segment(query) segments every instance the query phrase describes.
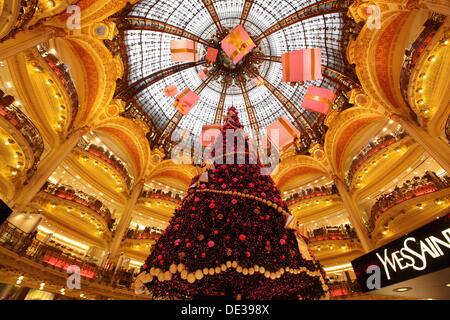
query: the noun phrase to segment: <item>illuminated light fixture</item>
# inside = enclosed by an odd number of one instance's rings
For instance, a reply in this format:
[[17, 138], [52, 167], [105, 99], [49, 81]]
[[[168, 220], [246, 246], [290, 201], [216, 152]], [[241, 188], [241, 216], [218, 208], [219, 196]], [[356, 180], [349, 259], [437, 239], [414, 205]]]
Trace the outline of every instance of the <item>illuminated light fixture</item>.
[[8, 88], [12, 88], [12, 83], [10, 82], [6, 82], [6, 87]]
[[422, 204], [418, 204], [416, 205], [418, 209], [423, 210], [423, 205]]
[[437, 205], [440, 205], [444, 202], [440, 199], [436, 199], [435, 202]]
[[323, 271], [330, 272], [341, 270], [345, 270], [352, 269], [352, 267], [351, 263], [346, 263], [348, 264], [344, 264], [330, 267], [325, 267]]
[[415, 91], [418, 93], [422, 93], [423, 92], [423, 88], [419, 88]]
[[388, 124], [393, 124], [394, 122], [392, 119], [388, 121]]
[[35, 66], [35, 71], [38, 72], [42, 72], [43, 70], [43, 68], [39, 66]]
[[410, 287], [403, 287], [399, 288], [393, 289], [394, 292], [404, 292], [412, 290], [412, 288]]
[[424, 100], [422, 99], [421, 99], [417, 101], [417, 104], [422, 105], [424, 104]]
[[423, 73], [418, 76], [422, 79], [426, 79], [426, 75], [427, 74]]
[[5, 141], [5, 145], [9, 145], [14, 144], [14, 140], [10, 138], [9, 138]]
[[436, 60], [436, 57], [433, 55], [429, 57], [428, 60], [428, 61], [433, 62]]
[[89, 249], [89, 246], [88, 246], [76, 241], [50, 230], [47, 228], [40, 225], [38, 226], [38, 230], [48, 234], [53, 234], [53, 238], [54, 237], [63, 241], [67, 243], [75, 246], [82, 249], [87, 250]]
[[450, 287], [450, 283], [448, 283], [444, 286], [449, 287]]
[[84, 296], [84, 294], [82, 292], [80, 295], [80, 298], [83, 298]]
[[445, 44], [443, 45], [448, 45], [449, 44], [449, 40], [445, 40], [443, 43]]
[[47, 81], [48, 86], [49, 85], [50, 85], [54, 83], [53, 80], [49, 79]]
[[382, 130], [384, 132], [386, 132], [388, 130], [385, 126]]

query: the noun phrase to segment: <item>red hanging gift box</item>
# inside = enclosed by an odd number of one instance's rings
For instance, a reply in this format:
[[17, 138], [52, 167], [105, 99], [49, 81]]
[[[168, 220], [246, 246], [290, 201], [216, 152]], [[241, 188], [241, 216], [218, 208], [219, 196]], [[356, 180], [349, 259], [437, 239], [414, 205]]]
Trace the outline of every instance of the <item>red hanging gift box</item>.
[[206, 61], [209, 63], [214, 63], [216, 61], [218, 54], [219, 50], [214, 48], [208, 47], [206, 55]]
[[177, 95], [178, 94], [178, 90], [176, 86], [174, 85], [169, 85], [171, 86], [167, 86], [164, 90], [164, 92], [165, 96], [169, 97], [173, 97]]
[[324, 114], [328, 114], [334, 101], [336, 97], [335, 93], [331, 90], [319, 87], [309, 86], [303, 100], [302, 107], [308, 110]]
[[266, 128], [267, 137], [271, 144], [275, 146], [279, 151], [284, 150], [294, 143], [295, 138], [300, 138], [300, 133], [297, 129], [289, 120], [286, 116], [283, 116], [271, 124]]
[[313, 48], [311, 49], [305, 49], [293, 51], [286, 53], [282, 54], [282, 81], [290, 83], [295, 82], [301, 82], [309, 80], [313, 80], [322, 79], [321, 66], [321, 48]]
[[242, 25], [239, 25], [229, 33], [221, 42], [221, 46], [226, 55], [236, 64], [240, 61], [256, 47], [253, 41]]
[[171, 57], [172, 61], [179, 62], [195, 62], [197, 59], [197, 52], [196, 43], [191, 40], [186, 40], [171, 40], [170, 46], [171, 48]]
[[197, 94], [188, 88], [185, 88], [175, 99], [174, 106], [178, 111], [184, 115], [187, 115], [199, 100], [200, 98]]

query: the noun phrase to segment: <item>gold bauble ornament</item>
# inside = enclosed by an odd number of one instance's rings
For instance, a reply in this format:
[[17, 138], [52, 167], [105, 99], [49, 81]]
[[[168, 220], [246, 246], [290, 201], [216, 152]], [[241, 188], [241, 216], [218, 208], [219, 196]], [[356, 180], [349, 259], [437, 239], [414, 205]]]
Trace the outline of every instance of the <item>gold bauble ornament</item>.
[[210, 267], [212, 268], [209, 268], [209, 273], [210, 275], [214, 275], [215, 273], [215, 272], [214, 268]]
[[255, 273], [255, 269], [253, 268], [249, 268], [248, 270], [248, 274], [251, 275], [253, 275]]
[[221, 269], [218, 265], [215, 269], [215, 273], [218, 274], [221, 272]]
[[242, 274], [244, 275], [248, 275], [249, 271], [247, 268], [243, 268], [242, 270]]
[[243, 269], [241, 266], [237, 266], [236, 271], [239, 273], [241, 273]]
[[177, 271], [181, 273], [185, 268], [185, 265], [183, 263], [179, 263], [181, 264], [178, 264], [177, 269]]
[[188, 275], [188, 271], [186, 270], [182, 270], [180, 275], [181, 279], [186, 280]]
[[254, 268], [255, 271], [258, 272], [260, 267], [257, 265], [255, 265]]
[[227, 266], [225, 264], [221, 264], [220, 269], [221, 267], [221, 271], [223, 271], [223, 272], [227, 270]]
[[208, 268], [204, 268], [203, 270], [203, 274], [206, 275], [210, 274], [209, 273], [209, 269]]
[[197, 280], [201, 280], [204, 276], [203, 271], [202, 273], [202, 269], [201, 271], [200, 269], [195, 272], [195, 277]]
[[195, 277], [194, 273], [189, 273], [187, 277], [187, 281], [192, 284], [193, 283], [196, 281], [196, 277]]
[[166, 281], [170, 281], [171, 280], [173, 275], [170, 271], [166, 271], [164, 274], [164, 278]]
[[175, 274], [177, 271], [177, 266], [176, 264], [172, 264], [171, 266], [170, 264], [169, 271], [171, 274]]
[[227, 261], [226, 264], [227, 268], [228, 268], [232, 267], [232, 262], [231, 261]]
[[236, 268], [238, 265], [237, 261], [233, 261], [231, 266], [234, 268]]
[[263, 274], [265, 273], [265, 268], [264, 267], [260, 267], [259, 270], [260, 273]]
[[157, 277], [158, 279], [158, 281], [163, 282], [165, 279], [164, 273], [162, 272], [160, 272]]
[[268, 271], [267, 270], [264, 274], [264, 275], [266, 278], [270, 278], [271, 273]]

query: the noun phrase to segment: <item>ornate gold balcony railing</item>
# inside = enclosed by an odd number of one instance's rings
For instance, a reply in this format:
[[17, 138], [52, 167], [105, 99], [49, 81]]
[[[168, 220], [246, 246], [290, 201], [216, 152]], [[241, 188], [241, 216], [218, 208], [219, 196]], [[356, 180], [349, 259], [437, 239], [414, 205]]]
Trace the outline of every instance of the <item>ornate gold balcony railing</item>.
[[112, 167], [118, 172], [125, 182], [129, 190], [131, 189], [132, 179], [124, 163], [116, 156], [107, 150], [99, 146], [91, 144], [81, 143], [77, 146], [83, 149], [91, 155], [99, 159], [108, 164]]
[[396, 132], [393, 134], [386, 135], [373, 142], [371, 142], [356, 155], [352, 161], [349, 169], [346, 174], [345, 181], [348, 186], [350, 186], [357, 171], [362, 167], [364, 163], [377, 154], [381, 152], [386, 148], [402, 139], [407, 135], [403, 132]]
[[400, 75], [400, 85], [402, 97], [406, 104], [411, 110], [411, 113], [416, 119], [417, 115], [411, 108], [411, 105], [409, 101], [408, 95], [408, 91], [410, 80], [411, 75], [413, 70], [419, 61], [429, 43], [431, 42], [434, 36], [442, 25], [446, 17], [446, 16], [439, 14], [433, 14], [424, 24], [424, 28], [417, 38], [405, 52], [405, 56], [402, 68]]
[[44, 44], [40, 44], [37, 48], [38, 53], [43, 59], [51, 70], [52, 70], [63, 86], [68, 95], [70, 100], [71, 116], [71, 121], [68, 127], [69, 131], [71, 127], [72, 127], [77, 115], [79, 106], [79, 100], [77, 91], [71, 76], [66, 65], [62, 62], [53, 54], [48, 51]]
[[157, 241], [160, 237], [162, 233], [162, 230], [153, 228], [149, 229], [151, 230], [145, 229], [147, 230], [143, 230], [129, 229], [126, 235], [127, 240], [128, 239], [143, 240], [152, 240]]
[[178, 194], [173, 193], [172, 191], [164, 192], [160, 190], [153, 191], [151, 190], [146, 190], [141, 193], [141, 198], [147, 199], [164, 200], [162, 201], [172, 202], [177, 204], [181, 204], [182, 200], [182, 197]]
[[72, 188], [67, 186], [54, 184], [47, 182], [43, 187], [43, 191], [59, 198], [87, 208], [94, 212], [100, 217], [104, 220], [109, 229], [111, 229], [114, 222], [109, 208], [104, 205], [101, 201], [79, 190], [76, 190]]
[[21, 0], [20, 5], [19, 14], [14, 25], [11, 30], [7, 35], [0, 39], [0, 43], [12, 38], [14, 38], [16, 34], [24, 29], [26, 25], [30, 22], [35, 13], [37, 9], [39, 0]]
[[81, 277], [92, 282], [114, 287], [121, 287], [131, 291], [134, 277], [133, 272], [122, 270], [115, 271], [113, 268], [104, 268], [86, 260], [75, 257], [55, 247], [38, 240], [33, 233], [27, 233], [9, 222], [5, 222], [0, 227], [0, 247], [15, 253], [20, 256], [25, 258], [33, 263], [37, 263], [46, 268], [53, 269], [60, 269], [67, 278], [67, 270], [69, 266], [76, 266], [80, 268], [80, 273]]
[[371, 209], [371, 213], [369, 221], [369, 229], [373, 231], [378, 220], [386, 212], [390, 209], [413, 198], [420, 197], [424, 195], [436, 192], [450, 187], [450, 178], [446, 176], [442, 178], [437, 177], [434, 173], [429, 172], [422, 177], [416, 177], [411, 180], [409, 180], [400, 187], [396, 187], [392, 192], [383, 194], [378, 197]]
[[328, 196], [338, 194], [338, 192], [336, 187], [334, 184], [330, 186], [325, 186], [319, 187], [309, 188], [300, 192], [295, 193], [291, 195], [286, 199], [285, 200], [288, 206], [290, 206], [305, 200], [314, 198], [319, 197]]
[[34, 162], [31, 168], [27, 172], [27, 176], [28, 178], [32, 176], [36, 169], [41, 156], [44, 150], [44, 142], [38, 130], [30, 119], [17, 107], [13, 104], [14, 98], [10, 96], [4, 96], [4, 93], [0, 91], [0, 116], [4, 119], [18, 131], [22, 135], [29, 145], [33, 153], [34, 157]]

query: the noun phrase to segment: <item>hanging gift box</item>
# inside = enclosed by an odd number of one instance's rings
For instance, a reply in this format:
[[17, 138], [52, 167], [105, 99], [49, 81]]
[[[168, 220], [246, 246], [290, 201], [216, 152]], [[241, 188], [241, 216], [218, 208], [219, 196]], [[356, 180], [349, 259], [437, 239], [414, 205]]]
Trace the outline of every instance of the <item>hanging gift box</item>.
[[206, 147], [212, 144], [216, 141], [216, 137], [221, 133], [222, 125], [220, 124], [212, 124], [210, 125], [204, 125], [201, 132], [200, 137], [200, 143], [201, 145]]
[[199, 76], [201, 80], [205, 80], [208, 74], [208, 70], [206, 69], [201, 70], [203, 71], [198, 72], [198, 76]]
[[322, 79], [321, 66], [321, 48], [313, 48], [311, 49], [305, 49], [293, 51], [286, 53], [282, 54], [282, 81], [290, 83], [295, 82], [301, 82], [309, 80], [313, 80]]
[[165, 96], [169, 97], [173, 97], [177, 95], [178, 94], [178, 90], [176, 86], [174, 85], [169, 85], [171, 86], [167, 86], [164, 90], [164, 92]]
[[197, 51], [195, 42], [190, 40], [171, 40], [170, 46], [171, 50], [171, 57], [172, 61], [177, 62], [195, 62], [197, 59]]
[[300, 138], [300, 133], [297, 129], [289, 120], [286, 116], [282, 116], [276, 121], [269, 125], [266, 129], [267, 138], [268, 138], [271, 144], [275, 146], [279, 150], [284, 150], [294, 143], [295, 138]]
[[313, 86], [309, 86], [303, 100], [302, 107], [308, 110], [324, 114], [328, 114], [330, 110], [336, 96], [334, 92], [328, 89]]
[[174, 106], [178, 111], [184, 115], [187, 115], [199, 100], [200, 98], [197, 94], [188, 88], [185, 88], [175, 99]]
[[236, 64], [240, 61], [249, 53], [253, 50], [256, 46], [253, 41], [245, 30], [241, 25], [239, 25], [229, 33], [221, 42], [221, 46], [226, 55]]
[[252, 78], [253, 83], [257, 86], [259, 87], [264, 85], [264, 79], [260, 76], [256, 76], [258, 77]]
[[216, 61], [218, 54], [219, 50], [214, 48], [208, 47], [206, 55], [206, 61], [209, 63], [214, 63]]

